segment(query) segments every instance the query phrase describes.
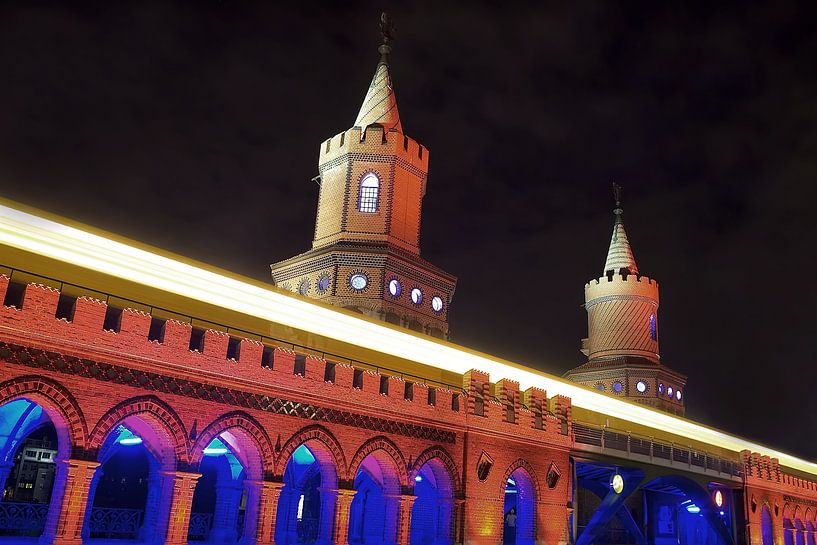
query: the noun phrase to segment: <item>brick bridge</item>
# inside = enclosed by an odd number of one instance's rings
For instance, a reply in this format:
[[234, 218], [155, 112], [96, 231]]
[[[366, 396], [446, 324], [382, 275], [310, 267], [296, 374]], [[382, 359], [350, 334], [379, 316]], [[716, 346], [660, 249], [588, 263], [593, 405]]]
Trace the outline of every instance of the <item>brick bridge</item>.
[[[21, 526], [22, 508], [8, 501], [1, 504], [0, 523], [14, 541], [39, 537], [42, 543], [71, 544], [102, 542], [108, 536], [133, 542], [179, 544], [197, 541], [256, 544], [426, 544], [707, 543], [769, 545], [814, 545], [817, 510], [817, 483], [807, 475], [782, 468], [777, 460], [751, 452], [708, 451], [641, 430], [613, 430], [600, 424], [605, 416], [586, 412], [581, 422], [569, 399], [532, 388], [520, 392], [518, 383], [471, 370], [449, 387], [321, 357], [320, 353], [229, 334], [127, 308], [118, 308], [89, 297], [73, 297], [40, 283], [14, 284], [3, 274], [0, 283], [0, 395], [0, 483], [9, 480], [25, 437], [48, 427], [56, 437], [56, 467], [49, 505], [40, 507], [41, 525]], [[130, 522], [102, 530], [100, 519], [123, 513], [105, 508], [101, 491], [107, 466], [136, 448], [147, 462], [139, 481], [146, 483], [143, 506]], [[196, 496], [207, 486], [215, 500], [206, 513], [196, 512]]]

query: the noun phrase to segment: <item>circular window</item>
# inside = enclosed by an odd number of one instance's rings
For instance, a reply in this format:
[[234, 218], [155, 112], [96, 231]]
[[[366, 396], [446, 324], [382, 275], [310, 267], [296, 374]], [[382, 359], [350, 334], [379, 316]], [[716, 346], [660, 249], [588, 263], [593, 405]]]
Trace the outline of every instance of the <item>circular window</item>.
[[319, 293], [323, 293], [327, 291], [329, 287], [330, 279], [327, 274], [322, 274], [318, 280], [317, 285], [317, 290]]
[[354, 273], [350, 278], [349, 283], [352, 289], [358, 291], [362, 291], [367, 287], [368, 283], [368, 279], [366, 275], [361, 273]]
[[659, 394], [663, 394], [665, 390], [665, 388], [663, 383], [659, 383], [658, 388], [658, 390]]
[[439, 313], [443, 310], [443, 302], [442, 298], [438, 296], [434, 296], [431, 301], [431, 305], [434, 312]]
[[299, 294], [304, 296], [308, 294], [310, 289], [310, 283], [308, 279], [304, 279], [299, 282], [298, 290]]
[[281, 286], [284, 290], [291, 291], [292, 291], [292, 285], [288, 282], [284, 282]]
[[413, 288], [411, 291], [411, 300], [415, 305], [419, 305], [421, 304], [423, 300], [423, 296], [422, 291], [418, 288]]
[[397, 279], [391, 279], [388, 284], [388, 288], [389, 294], [393, 297], [399, 297], [402, 291], [402, 287], [400, 283]]
[[641, 380], [636, 383], [636, 388], [638, 392], [644, 394], [647, 390], [647, 384], [645, 381]]
[[605, 391], [605, 385], [602, 383], [598, 383], [595, 385], [595, 389], [601, 391]]
[[680, 390], [677, 390], [676, 393], [676, 398], [679, 402], [682, 398], [682, 394]]
[[673, 389], [672, 387], [668, 387], [667, 390], [667, 395], [671, 398], [673, 395]]
[[613, 383], [612, 388], [615, 393], [621, 393], [623, 389], [623, 385], [621, 382], [617, 381]]

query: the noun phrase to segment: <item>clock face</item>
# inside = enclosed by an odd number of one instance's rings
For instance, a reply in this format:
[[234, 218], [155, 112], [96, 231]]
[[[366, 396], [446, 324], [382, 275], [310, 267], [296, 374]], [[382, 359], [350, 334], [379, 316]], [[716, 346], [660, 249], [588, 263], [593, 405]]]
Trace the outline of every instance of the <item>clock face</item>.
[[356, 273], [351, 276], [349, 282], [351, 287], [356, 290], [360, 291], [366, 288], [368, 284], [368, 279], [365, 275], [360, 273]]
[[636, 385], [636, 387], [637, 391], [641, 393], [645, 393], [647, 389], [647, 385], [645, 381], [638, 381]]
[[418, 288], [413, 288], [411, 291], [411, 298], [412, 302], [416, 305], [420, 305], [422, 303], [423, 297], [422, 291]]
[[434, 296], [431, 301], [431, 305], [433, 310], [438, 313], [442, 311], [443, 309], [443, 302], [442, 298], [438, 296]]
[[402, 291], [402, 287], [400, 283], [397, 279], [392, 279], [389, 281], [388, 288], [389, 294], [393, 297], [399, 297]]

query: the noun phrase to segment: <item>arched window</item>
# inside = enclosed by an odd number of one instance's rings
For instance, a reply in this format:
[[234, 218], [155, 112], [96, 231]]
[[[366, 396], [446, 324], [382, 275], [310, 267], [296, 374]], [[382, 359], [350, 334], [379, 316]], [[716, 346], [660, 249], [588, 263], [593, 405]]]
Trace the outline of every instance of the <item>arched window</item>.
[[650, 337], [652, 341], [657, 341], [657, 320], [655, 315], [651, 314], [649, 318], [649, 325]]
[[360, 191], [359, 204], [358, 208], [360, 212], [371, 213], [377, 212], [379, 196], [379, 179], [375, 173], [368, 173], [362, 178], [360, 186]]

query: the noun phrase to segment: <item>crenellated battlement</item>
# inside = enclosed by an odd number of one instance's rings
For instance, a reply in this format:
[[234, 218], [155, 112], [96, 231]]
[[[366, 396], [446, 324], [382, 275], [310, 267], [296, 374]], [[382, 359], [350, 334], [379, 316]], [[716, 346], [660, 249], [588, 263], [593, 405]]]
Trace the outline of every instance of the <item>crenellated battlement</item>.
[[364, 154], [395, 155], [409, 165], [423, 172], [428, 172], [429, 151], [420, 143], [408, 136], [395, 130], [385, 130], [381, 125], [368, 125], [365, 130], [358, 127], [353, 127], [326, 140], [320, 145], [318, 166], [322, 170], [332, 162], [350, 153]]
[[[405, 416], [463, 426], [475, 417], [481, 430], [549, 441], [558, 440], [567, 445], [570, 400], [559, 396], [549, 400], [544, 391], [532, 388], [520, 393], [518, 382], [503, 379], [492, 385], [488, 373], [472, 371], [463, 375], [464, 393], [424, 382], [342, 362], [335, 362], [323, 354], [308, 353], [213, 329], [202, 329], [179, 319], [164, 319], [134, 308], [115, 308], [100, 300], [83, 296], [72, 298], [49, 286], [31, 282], [10, 296], [14, 304], [0, 307], [0, 329], [10, 342], [43, 347], [82, 358], [94, 359], [104, 355], [104, 361], [123, 364], [130, 368], [157, 371], [178, 378], [194, 378], [218, 385], [252, 387], [264, 392], [268, 390], [285, 391], [289, 398], [313, 399], [317, 396], [332, 399], [345, 406], [357, 406], [359, 411], [392, 412]], [[0, 300], [7, 300], [8, 276], [0, 275]]]
[[585, 301], [589, 302], [598, 298], [614, 296], [632, 296], [643, 297], [654, 300], [657, 304], [659, 300], [659, 285], [657, 281], [646, 276], [615, 274], [614, 275], [602, 276], [589, 282], [585, 286]]

